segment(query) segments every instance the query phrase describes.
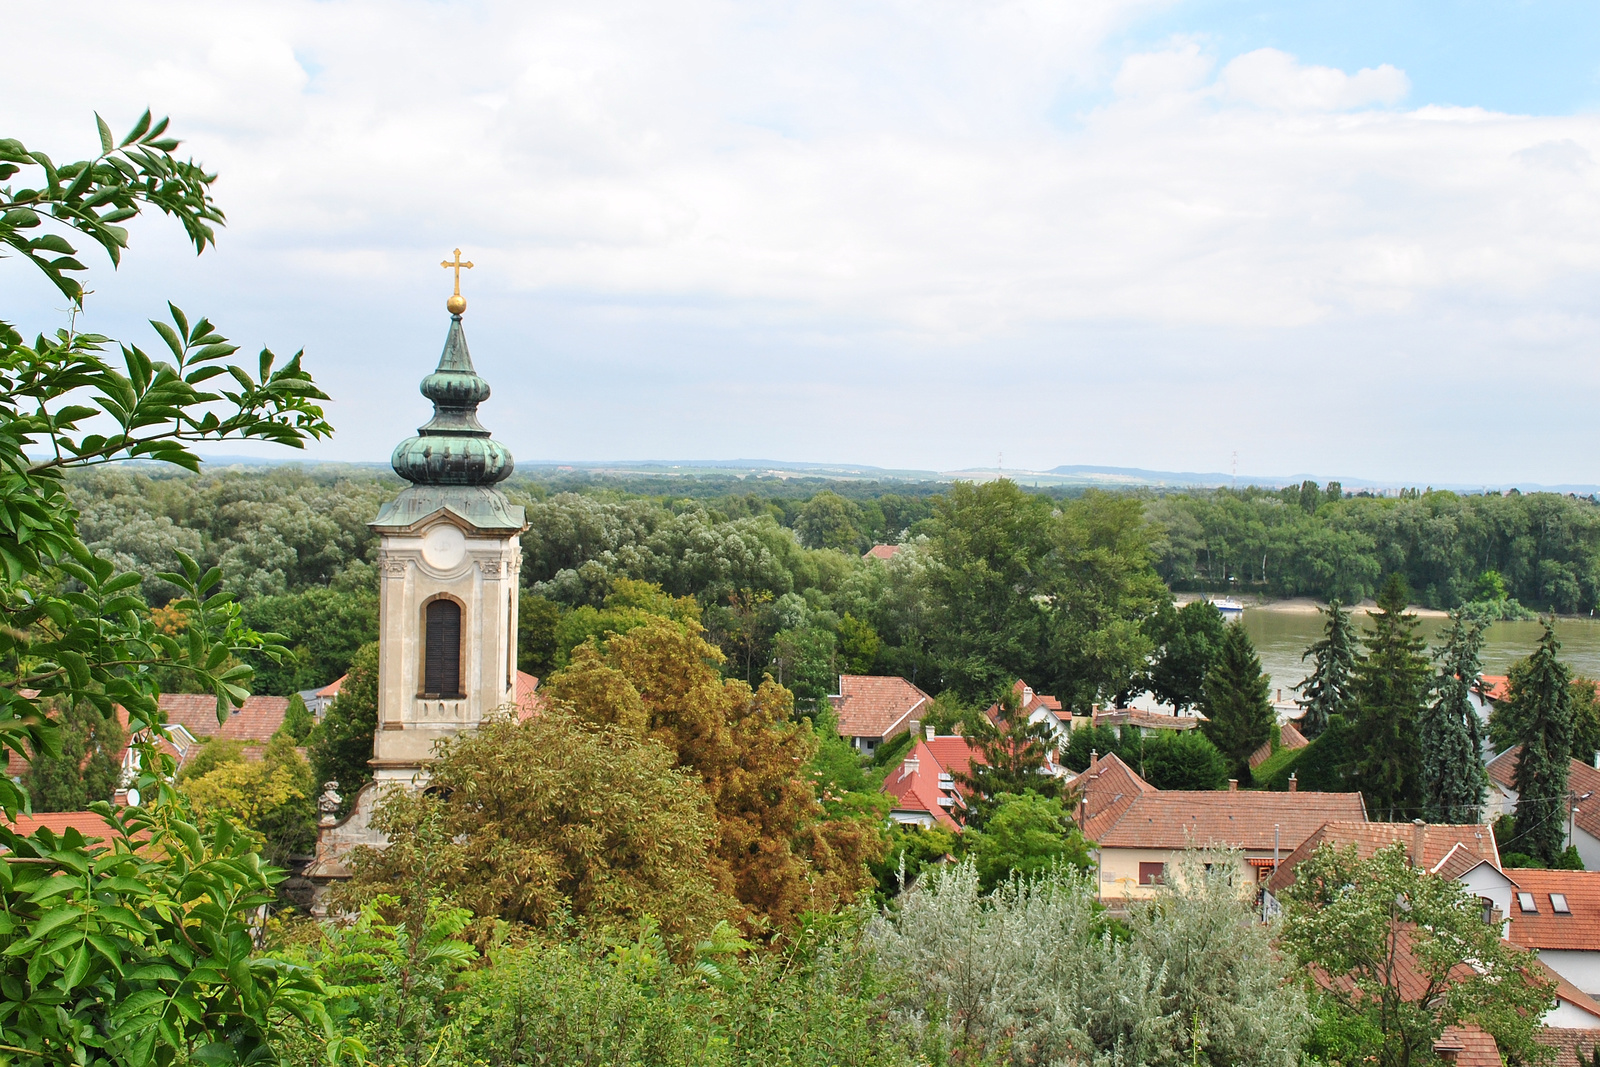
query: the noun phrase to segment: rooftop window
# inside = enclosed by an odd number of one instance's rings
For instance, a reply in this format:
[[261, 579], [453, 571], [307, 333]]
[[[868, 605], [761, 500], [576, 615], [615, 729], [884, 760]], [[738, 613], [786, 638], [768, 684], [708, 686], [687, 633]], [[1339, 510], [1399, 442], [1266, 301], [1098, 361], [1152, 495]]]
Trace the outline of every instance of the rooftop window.
[[1526, 892], [1517, 892], [1516, 895], [1519, 908], [1522, 912], [1538, 914], [1535, 899], [1532, 893]]
[[1566, 915], [1570, 915], [1571, 913], [1565, 894], [1553, 892], [1549, 894], [1552, 910], [1555, 914]]

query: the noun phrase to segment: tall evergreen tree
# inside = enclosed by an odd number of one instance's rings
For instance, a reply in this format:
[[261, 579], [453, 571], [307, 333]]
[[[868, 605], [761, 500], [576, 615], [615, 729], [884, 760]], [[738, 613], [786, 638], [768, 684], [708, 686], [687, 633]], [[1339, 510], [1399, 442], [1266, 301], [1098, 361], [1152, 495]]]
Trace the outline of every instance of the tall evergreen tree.
[[981, 754], [981, 759], [973, 761], [967, 772], [959, 776], [963, 785], [970, 791], [964, 825], [981, 830], [985, 828], [1001, 802], [999, 797], [1037, 794], [1049, 799], [1060, 799], [1064, 792], [1061, 779], [1043, 772], [1050, 752], [1059, 745], [1057, 736], [1045, 722], [1030, 722], [1027, 714], [1020, 709], [1017, 692], [1007, 687], [998, 698], [997, 722], [992, 722], [983, 712], [970, 715], [963, 720], [963, 730]]
[[1519, 796], [1515, 811], [1514, 849], [1554, 864], [1563, 851], [1567, 815], [1569, 763], [1573, 730], [1569, 669], [1557, 659], [1560, 647], [1551, 619], [1544, 620], [1544, 632], [1535, 651], [1524, 661], [1525, 669], [1513, 672], [1511, 700], [1517, 710], [1518, 743], [1523, 745], [1513, 780]]
[[1418, 617], [1405, 611], [1409, 592], [1399, 573], [1392, 573], [1376, 600], [1379, 610], [1364, 641], [1368, 652], [1355, 668], [1352, 688], [1356, 706], [1353, 747], [1355, 785], [1365, 794], [1371, 815], [1390, 821], [1418, 817], [1422, 810], [1418, 723], [1429, 696], [1432, 675], [1423, 640], [1417, 633]]
[[1453, 614], [1444, 645], [1435, 656], [1440, 669], [1435, 682], [1436, 699], [1425, 711], [1419, 724], [1423, 805], [1422, 817], [1431, 822], [1465, 824], [1479, 821], [1487, 781], [1483, 756], [1483, 727], [1469, 694], [1479, 675], [1484, 623]]
[[1218, 660], [1206, 678], [1203, 707], [1207, 720], [1201, 725], [1205, 735], [1225, 757], [1234, 776], [1248, 781], [1248, 759], [1253, 752], [1271, 738], [1275, 715], [1268, 696], [1270, 684], [1251, 641], [1241, 621], [1227, 627]]
[[1324, 732], [1331, 715], [1347, 715], [1353, 708], [1352, 678], [1359, 656], [1358, 639], [1348, 611], [1335, 597], [1328, 605], [1324, 637], [1306, 650], [1301, 659], [1313, 658], [1313, 671], [1298, 687], [1304, 696], [1296, 700], [1305, 710], [1299, 725], [1300, 732], [1313, 741]]

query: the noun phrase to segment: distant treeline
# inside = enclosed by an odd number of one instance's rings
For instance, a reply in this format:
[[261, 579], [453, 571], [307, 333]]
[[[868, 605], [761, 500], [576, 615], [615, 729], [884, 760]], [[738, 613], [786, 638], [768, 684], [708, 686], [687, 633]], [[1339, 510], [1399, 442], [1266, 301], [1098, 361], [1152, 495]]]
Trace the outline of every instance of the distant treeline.
[[1590, 612], [1600, 600], [1600, 508], [1593, 499], [1548, 493], [1464, 495], [1442, 491], [1404, 491], [1398, 498], [1343, 494], [1335, 482], [1324, 488], [1309, 482], [1297, 488], [1200, 491], [1150, 498], [1145, 516], [1162, 531], [1157, 569], [1172, 588], [1216, 590], [1236, 588], [1284, 596], [1338, 597], [1349, 603], [1374, 595], [1387, 573], [1401, 572], [1420, 604], [1449, 609], [1464, 602], [1512, 598], [1529, 607], [1569, 614]]
[[[1385, 498], [1344, 495], [1337, 486], [1154, 493], [1033, 493], [1009, 484], [978, 493], [965, 486], [767, 477], [606, 477], [578, 472], [541, 471], [506, 482], [506, 494], [529, 510], [524, 539], [521, 665], [539, 674], [561, 664], [573, 643], [622, 623], [628, 597], [613, 597], [621, 581], [653, 583], [673, 597], [695, 597], [710, 638], [728, 655], [725, 671], [754, 679], [770, 670], [805, 703], [816, 704], [842, 669], [901, 674], [936, 692], [948, 687], [975, 698], [1002, 678], [1023, 675], [1074, 700], [1102, 699], [1136, 685], [1152, 646], [1143, 623], [1153, 608], [1152, 588], [1233, 590], [1360, 600], [1395, 570], [1430, 607], [1513, 598], [1530, 607], [1587, 613], [1600, 595], [1600, 505], [1552, 494], [1466, 496], [1432, 491]], [[380, 468], [330, 465], [237, 468], [198, 476], [140, 467], [76, 474], [70, 485], [90, 549], [147, 576], [146, 591], [158, 605], [173, 593], [154, 575], [174, 569], [178, 550], [221, 569], [250, 626], [287, 635], [298, 651], [291, 664], [259, 664], [258, 688], [279, 694], [320, 685], [342, 674], [356, 648], [376, 637], [376, 539], [366, 524], [404, 484]], [[860, 558], [866, 548], [885, 541], [909, 546], [891, 565]]]

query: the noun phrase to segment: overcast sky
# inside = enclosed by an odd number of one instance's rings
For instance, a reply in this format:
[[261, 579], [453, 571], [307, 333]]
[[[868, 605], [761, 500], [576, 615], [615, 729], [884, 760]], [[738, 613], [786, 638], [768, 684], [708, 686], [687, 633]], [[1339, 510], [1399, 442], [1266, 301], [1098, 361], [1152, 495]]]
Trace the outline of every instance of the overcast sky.
[[[121, 134], [148, 104], [210, 168], [230, 225], [197, 261], [173, 225], [141, 220], [121, 271], [93, 257], [88, 328], [153, 341], [145, 321], [171, 299], [248, 346], [305, 351], [340, 432], [312, 456], [380, 460], [429, 413], [415, 386], [437, 359], [447, 325], [445, 256], [463, 248], [471, 352], [495, 392], [481, 418], [523, 460], [766, 458], [938, 469], [1098, 464], [1184, 470], [1295, 473], [1441, 483], [1600, 482], [1600, 7], [1587, 0], [1281, 0], [882, 0], [433, 3], [275, 0], [269, 3], [34, 4], [7, 8], [8, 62], [0, 69], [1, 131], [64, 161], [93, 151], [95, 109]], [[0, 265], [5, 314], [33, 332], [60, 324], [62, 298], [20, 264]]]

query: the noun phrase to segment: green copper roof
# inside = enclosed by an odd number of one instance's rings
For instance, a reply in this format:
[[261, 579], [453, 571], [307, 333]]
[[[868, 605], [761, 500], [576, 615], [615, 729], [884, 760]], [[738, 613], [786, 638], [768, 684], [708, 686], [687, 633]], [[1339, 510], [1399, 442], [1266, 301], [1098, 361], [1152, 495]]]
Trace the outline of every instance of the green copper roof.
[[527, 526], [523, 507], [510, 504], [498, 490], [487, 486], [448, 486], [414, 485], [404, 490], [393, 500], [385, 504], [371, 526], [383, 528], [406, 528], [444, 508], [479, 530], [505, 530], [520, 531]]
[[418, 430], [418, 435], [399, 443], [390, 460], [397, 474], [418, 486], [489, 486], [511, 475], [515, 465], [508, 448], [493, 439], [477, 418], [477, 406], [490, 396], [490, 386], [473, 368], [459, 314], [454, 314], [437, 369], [422, 380], [420, 391], [434, 403], [434, 417]]

